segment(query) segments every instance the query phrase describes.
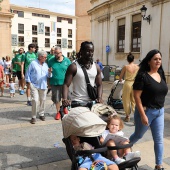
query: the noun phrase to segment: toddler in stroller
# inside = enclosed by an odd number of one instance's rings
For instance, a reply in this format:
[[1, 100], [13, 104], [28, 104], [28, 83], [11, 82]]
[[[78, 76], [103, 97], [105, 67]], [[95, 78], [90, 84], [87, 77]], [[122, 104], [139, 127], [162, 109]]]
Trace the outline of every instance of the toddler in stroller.
[[[108, 118], [107, 125], [108, 130], [106, 130], [102, 133], [102, 137], [100, 138], [100, 142], [104, 144], [105, 142], [107, 146], [114, 146], [122, 144], [123, 145], [129, 144], [129, 139], [125, 137], [124, 138], [124, 134], [122, 130], [124, 125], [122, 120], [121, 119], [118, 115], [113, 115]], [[108, 157], [113, 160], [118, 164], [119, 164], [125, 161], [125, 160], [129, 160], [135, 157], [140, 157], [140, 151], [132, 152], [131, 153], [131, 148], [127, 148], [116, 150], [110, 150], [108, 153]], [[124, 157], [124, 159], [122, 158], [120, 157]]]
[[120, 82], [119, 80], [115, 80], [111, 89], [111, 92], [108, 98], [107, 104], [111, 106], [115, 109], [123, 109], [122, 94], [122, 92], [124, 81]]
[[[72, 165], [71, 170], [77, 170], [79, 166], [79, 159], [80, 155], [85, 157], [90, 156], [95, 153], [100, 153], [105, 154], [108, 148], [101, 145], [99, 140], [100, 140], [101, 135], [105, 130], [107, 124], [100, 118], [95, 113], [91, 112], [88, 108], [84, 107], [75, 107], [77, 108], [72, 108], [69, 113], [70, 114], [64, 115], [64, 116], [62, 120], [63, 134], [64, 135], [63, 142], [65, 143], [67, 152], [72, 162]], [[71, 141], [70, 138], [71, 135], [74, 135], [80, 137], [80, 143], [86, 142], [91, 145], [94, 146], [94, 150], [83, 150], [77, 151], [75, 150]], [[125, 170], [123, 169], [128, 168], [137, 167], [137, 163], [140, 161], [140, 157], [139, 159], [135, 159], [128, 161], [126, 161], [118, 165], [118, 166], [120, 170]], [[114, 150], [118, 148], [119, 149], [118, 145], [115, 147], [109, 148]], [[125, 146], [127, 145], [120, 146], [124, 148], [127, 147]], [[128, 147], [132, 146], [132, 144], [131, 143]], [[116, 168], [115, 164], [114, 165]]]

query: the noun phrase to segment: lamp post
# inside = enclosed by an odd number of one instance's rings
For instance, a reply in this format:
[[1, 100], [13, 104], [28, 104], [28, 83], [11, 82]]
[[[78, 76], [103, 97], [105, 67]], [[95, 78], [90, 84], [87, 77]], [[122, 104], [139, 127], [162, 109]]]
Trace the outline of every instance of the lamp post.
[[141, 15], [144, 21], [145, 19], [148, 23], [149, 22], [150, 25], [151, 17], [149, 14], [146, 18], [146, 14], [147, 8], [145, 6], [144, 4], [140, 10], [141, 10]]

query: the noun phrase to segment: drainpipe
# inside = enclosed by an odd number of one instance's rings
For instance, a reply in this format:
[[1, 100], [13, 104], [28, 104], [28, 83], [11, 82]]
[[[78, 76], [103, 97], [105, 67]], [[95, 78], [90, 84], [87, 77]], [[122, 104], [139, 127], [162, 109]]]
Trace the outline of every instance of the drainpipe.
[[161, 10], [160, 23], [160, 27], [159, 40], [159, 51], [160, 49], [161, 40], [161, 36], [162, 28], [161, 30], [162, 26], [161, 28], [162, 22], [162, 12], [163, 4], [161, 2]]

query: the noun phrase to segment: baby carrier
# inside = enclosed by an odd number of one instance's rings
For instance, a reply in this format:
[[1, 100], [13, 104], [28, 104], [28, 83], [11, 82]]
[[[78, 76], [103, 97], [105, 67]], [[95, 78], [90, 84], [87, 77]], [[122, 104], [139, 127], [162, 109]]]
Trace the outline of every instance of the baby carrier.
[[[101, 146], [99, 139], [106, 127], [106, 122], [101, 119], [98, 115], [91, 111], [86, 107], [75, 107], [70, 110], [69, 114], [65, 115], [61, 112], [63, 111], [61, 109], [60, 111], [62, 119], [63, 135], [64, 136], [63, 141], [65, 144], [68, 155], [72, 163], [71, 170], [78, 170], [79, 165], [81, 162], [81, 158], [89, 156], [90, 158], [93, 153], [100, 153], [104, 156], [106, 151], [109, 149], [111, 150], [115, 150], [130, 147], [132, 146], [132, 144], [124, 145], [113, 147], [105, 147]], [[87, 150], [75, 151], [73, 147], [70, 139], [70, 135], [75, 135], [79, 137], [81, 142], [86, 142], [95, 147], [93, 150]], [[125, 170], [125, 168], [129, 168], [133, 169], [134, 168], [137, 170], [138, 167], [137, 164], [140, 160], [140, 157], [137, 157], [119, 164], [118, 166], [120, 170]], [[103, 164], [98, 162], [98, 164], [102, 164], [100, 166], [102, 167], [101, 170], [104, 170], [104, 162]], [[93, 161], [93, 165], [95, 166], [95, 164]], [[97, 166], [96, 169], [97, 170]]]
[[107, 104], [111, 106], [115, 109], [123, 109], [122, 94], [122, 92], [124, 81], [120, 82], [119, 80], [115, 80], [111, 89], [111, 92], [108, 98]]

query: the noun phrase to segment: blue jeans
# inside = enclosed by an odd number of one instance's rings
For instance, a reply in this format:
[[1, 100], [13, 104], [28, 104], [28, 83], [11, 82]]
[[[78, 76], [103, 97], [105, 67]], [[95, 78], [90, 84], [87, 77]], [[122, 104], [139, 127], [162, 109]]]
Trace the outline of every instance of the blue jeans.
[[135, 108], [134, 118], [135, 124], [135, 131], [130, 137], [130, 142], [135, 143], [140, 139], [141, 139], [150, 126], [150, 128], [151, 130], [154, 143], [154, 148], [156, 163], [156, 165], [160, 165], [162, 164], [163, 150], [164, 149], [163, 142], [164, 124], [164, 108], [159, 109], [155, 109], [147, 108], [145, 111], [146, 116], [148, 117], [149, 125], [149, 126], [146, 126], [142, 124], [140, 115], [137, 108]]

